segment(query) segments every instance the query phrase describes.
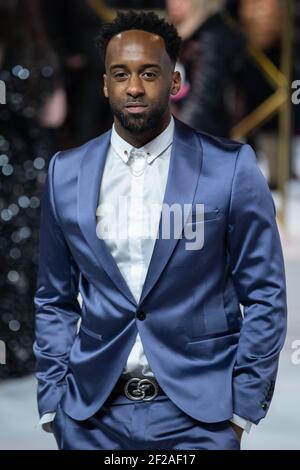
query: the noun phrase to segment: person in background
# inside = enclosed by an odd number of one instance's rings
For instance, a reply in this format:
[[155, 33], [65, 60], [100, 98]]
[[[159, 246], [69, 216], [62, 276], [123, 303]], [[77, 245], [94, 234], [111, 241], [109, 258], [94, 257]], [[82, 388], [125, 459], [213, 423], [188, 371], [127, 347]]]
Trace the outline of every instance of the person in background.
[[[284, 2], [280, 0], [229, 0], [227, 4], [227, 9], [239, 26], [244, 32], [248, 42], [263, 52], [267, 59], [271, 61], [277, 68], [280, 68], [281, 52], [281, 44]], [[260, 163], [271, 189], [277, 189], [278, 134], [279, 124], [278, 115], [275, 114], [251, 133], [247, 138], [248, 142], [252, 144], [257, 150]], [[244, 116], [248, 115], [256, 109], [274, 93], [274, 89], [252, 57], [248, 55], [245, 60], [237, 76], [237, 81], [239, 85], [240, 94], [244, 109]]]
[[101, 82], [104, 70], [97, 53], [95, 38], [104, 19], [112, 19], [114, 13], [106, 8], [104, 2], [99, 0], [40, 0], [42, 13], [51, 43], [59, 58], [68, 100], [68, 114], [64, 131], [63, 146], [79, 145], [87, 140], [97, 136], [108, 129], [112, 122], [112, 116], [108, 105], [103, 93]]
[[230, 27], [222, 14], [223, 0], [187, 0], [183, 2], [179, 0], [167, 0], [167, 9], [170, 21], [177, 27], [178, 31], [184, 42], [177, 67], [184, 77], [182, 88], [176, 97], [172, 97], [174, 114], [184, 122], [197, 129], [218, 135], [228, 137], [232, 126], [231, 109], [233, 105], [232, 99], [233, 81], [234, 75], [241, 65], [244, 55], [245, 41], [243, 35]]
[[36, 284], [38, 248], [40, 196], [47, 172], [50, 157], [57, 149], [57, 130], [63, 123], [66, 113], [66, 101], [57, 59], [49, 45], [43, 26], [37, 0], [4, 1], [0, 0], [0, 79], [4, 81], [6, 88], [6, 103], [0, 106], [0, 236], [0, 293], [1, 297], [0, 314], [0, 338], [7, 344], [7, 365], [0, 366], [0, 378], [17, 377], [34, 371], [34, 362], [32, 350], [34, 321], [34, 307], [32, 299]]

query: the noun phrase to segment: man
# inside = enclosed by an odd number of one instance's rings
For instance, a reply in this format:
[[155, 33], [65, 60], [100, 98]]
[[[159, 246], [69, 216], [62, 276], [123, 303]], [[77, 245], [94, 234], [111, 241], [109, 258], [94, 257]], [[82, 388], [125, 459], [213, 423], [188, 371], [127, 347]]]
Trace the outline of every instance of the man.
[[36, 341], [34, 347], [37, 360], [38, 398], [41, 422], [46, 429], [52, 426], [59, 449], [239, 449], [242, 432], [265, 416], [273, 394], [279, 354], [284, 342], [286, 326], [286, 309], [284, 267], [273, 202], [251, 147], [200, 133], [174, 119], [170, 114], [169, 97], [180, 89], [180, 74], [174, 70], [181, 42], [176, 29], [152, 13], [131, 13], [118, 15], [114, 22], [103, 26], [98, 40], [105, 60], [104, 92], [109, 99], [114, 116], [114, 129], [78, 148], [58, 153], [51, 159], [42, 206], [39, 277], [36, 294]]

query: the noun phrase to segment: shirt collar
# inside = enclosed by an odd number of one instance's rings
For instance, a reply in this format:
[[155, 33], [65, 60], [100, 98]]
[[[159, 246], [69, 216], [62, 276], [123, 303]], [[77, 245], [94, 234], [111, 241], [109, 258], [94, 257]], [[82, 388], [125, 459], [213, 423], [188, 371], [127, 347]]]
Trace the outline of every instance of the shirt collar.
[[142, 148], [137, 149], [130, 144], [119, 135], [116, 130], [113, 123], [111, 138], [111, 145], [115, 151], [123, 161], [125, 163], [127, 163], [132, 149], [143, 151], [147, 156], [147, 162], [150, 164], [168, 148], [171, 144], [173, 140], [174, 130], [174, 119], [171, 114], [171, 119], [169, 124], [165, 130], [155, 138], [146, 144]]

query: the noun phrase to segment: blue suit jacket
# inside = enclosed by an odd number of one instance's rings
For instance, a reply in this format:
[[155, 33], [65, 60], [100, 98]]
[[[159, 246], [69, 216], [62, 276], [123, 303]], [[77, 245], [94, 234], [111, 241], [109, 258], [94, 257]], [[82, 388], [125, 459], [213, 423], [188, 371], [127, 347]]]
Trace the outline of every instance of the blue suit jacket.
[[[169, 239], [157, 238], [139, 303], [137, 304], [104, 241], [96, 237], [96, 215], [101, 177], [110, 140], [110, 131], [78, 148], [58, 153], [51, 159], [43, 196], [41, 217], [39, 273], [35, 297], [36, 313], [36, 338], [34, 349], [37, 361], [39, 414], [55, 411], [59, 402], [66, 413], [74, 419], [83, 420], [94, 414], [105, 401], [122, 372], [139, 331], [148, 361], [159, 383], [174, 403], [193, 418], [206, 422], [216, 422], [231, 419], [233, 412], [257, 424], [265, 414], [272, 398], [280, 351], [286, 335], [286, 301], [283, 257], [275, 217], [274, 204], [266, 182], [257, 165], [255, 154], [250, 146], [213, 137], [196, 131], [176, 120], [174, 137], [164, 203], [170, 204], [205, 204], [204, 227], [205, 239], [203, 249], [185, 250], [185, 236]], [[137, 319], [136, 313], [142, 310], [147, 315], [144, 321]], [[81, 309], [77, 299], [79, 290], [84, 301]], [[83, 319], [78, 334], [77, 327], [79, 315]], [[243, 316], [239, 305], [245, 306]]]

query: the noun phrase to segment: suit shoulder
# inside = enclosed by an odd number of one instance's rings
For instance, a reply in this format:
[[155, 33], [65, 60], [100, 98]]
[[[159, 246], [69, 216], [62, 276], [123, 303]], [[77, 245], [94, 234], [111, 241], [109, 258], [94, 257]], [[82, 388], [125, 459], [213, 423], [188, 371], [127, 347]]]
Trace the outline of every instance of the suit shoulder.
[[78, 176], [83, 159], [91, 155], [97, 150], [101, 148], [103, 141], [109, 138], [109, 130], [108, 132], [86, 142], [83, 145], [65, 150], [59, 151], [52, 156], [49, 165], [49, 172], [52, 176], [55, 183], [64, 185], [75, 180]]
[[235, 154], [240, 151], [244, 144], [244, 143], [227, 138], [217, 136], [201, 131], [195, 130], [196, 134], [198, 135], [202, 142], [202, 146], [207, 146], [215, 148], [216, 150], [218, 149], [227, 153], [230, 152], [234, 152]]
[[76, 160], [81, 160], [82, 156], [86, 154], [89, 150], [95, 146], [99, 145], [101, 141], [106, 134], [108, 134], [109, 130], [107, 133], [103, 134], [92, 139], [79, 146], [57, 152], [57, 159], [63, 162], [72, 159], [72, 163], [76, 163]]
[[226, 138], [214, 136], [203, 132], [196, 131], [202, 143], [203, 155], [205, 161], [212, 164], [216, 164], [218, 163], [223, 165], [227, 164], [235, 170], [237, 168], [243, 168], [246, 170], [252, 171], [254, 167], [258, 166], [256, 151], [247, 143], [240, 142]]
[[216, 136], [194, 128], [176, 119], [176, 124], [177, 130], [180, 134], [182, 139], [192, 141], [193, 139], [197, 140], [201, 147], [203, 152], [203, 156], [205, 160], [208, 159], [212, 163], [221, 158], [224, 162], [224, 157], [228, 157], [230, 161], [235, 161], [241, 149], [246, 144], [226, 138]]

